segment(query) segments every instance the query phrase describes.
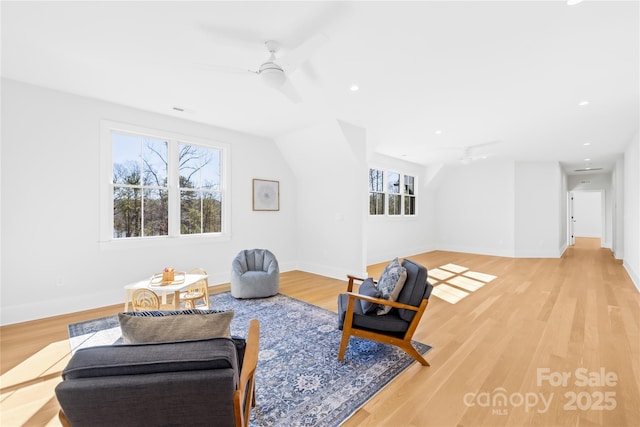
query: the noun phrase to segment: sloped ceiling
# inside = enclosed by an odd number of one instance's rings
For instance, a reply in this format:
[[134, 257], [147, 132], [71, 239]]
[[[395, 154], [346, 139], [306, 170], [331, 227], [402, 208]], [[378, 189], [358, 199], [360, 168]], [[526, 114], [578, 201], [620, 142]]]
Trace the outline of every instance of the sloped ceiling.
[[[276, 138], [329, 119], [336, 119], [365, 128], [370, 150], [416, 163], [457, 162], [466, 147], [493, 141], [501, 142], [479, 148], [473, 152], [516, 160], [561, 162], [569, 172], [586, 166], [610, 168], [639, 127], [639, 4], [635, 1], [586, 1], [571, 7], [562, 0], [543, 1], [301, 2], [1, 2], [3, 77], [271, 138]], [[268, 57], [263, 41], [276, 39], [282, 46], [279, 57], [321, 31], [329, 40], [291, 79], [304, 101], [296, 105], [249, 73], [228, 73], [227, 66], [256, 70]], [[360, 91], [348, 90], [355, 83]]]

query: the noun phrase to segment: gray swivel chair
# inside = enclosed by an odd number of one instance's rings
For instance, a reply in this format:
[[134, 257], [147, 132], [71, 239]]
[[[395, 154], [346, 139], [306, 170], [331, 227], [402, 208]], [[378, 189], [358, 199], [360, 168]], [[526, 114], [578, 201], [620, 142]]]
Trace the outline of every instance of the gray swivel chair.
[[279, 289], [279, 269], [278, 262], [274, 254], [265, 249], [252, 249], [240, 251], [233, 261], [232, 264], [230, 285], [231, 289], [231, 296], [242, 299], [249, 298], [260, 298], [272, 296], [278, 293]]

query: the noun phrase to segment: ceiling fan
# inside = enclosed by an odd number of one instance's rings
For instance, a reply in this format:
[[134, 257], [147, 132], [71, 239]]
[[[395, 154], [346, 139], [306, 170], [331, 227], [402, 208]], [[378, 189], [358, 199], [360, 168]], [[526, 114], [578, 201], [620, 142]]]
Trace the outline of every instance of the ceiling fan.
[[259, 66], [257, 70], [249, 70], [238, 67], [223, 66], [203, 64], [206, 68], [218, 71], [227, 71], [245, 73], [250, 73], [259, 76], [262, 81], [268, 86], [280, 92], [293, 102], [298, 104], [302, 100], [296, 89], [290, 81], [289, 76], [293, 73], [311, 57], [328, 39], [326, 35], [319, 33], [306, 41], [282, 58], [277, 58], [276, 55], [280, 49], [281, 45], [277, 41], [271, 40], [264, 42], [266, 48], [269, 54], [269, 58]]
[[473, 162], [486, 159], [492, 156], [494, 154], [487, 148], [504, 143], [498, 140], [497, 141], [493, 141], [460, 147], [446, 147], [439, 150], [441, 154], [443, 150], [449, 153], [454, 152], [455, 155], [438, 156], [437, 153], [434, 157], [446, 162], [459, 162], [460, 164], [467, 165]]

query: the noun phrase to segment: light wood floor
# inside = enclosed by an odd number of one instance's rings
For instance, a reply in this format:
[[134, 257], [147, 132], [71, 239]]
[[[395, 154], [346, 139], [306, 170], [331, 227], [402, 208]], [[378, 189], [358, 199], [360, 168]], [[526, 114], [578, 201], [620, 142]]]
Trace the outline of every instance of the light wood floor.
[[[433, 296], [414, 338], [434, 347], [427, 357], [432, 366], [424, 367], [415, 363], [348, 420], [347, 426], [640, 426], [640, 295], [622, 267], [609, 250], [599, 248], [599, 239], [578, 239], [575, 247], [569, 248], [561, 259], [516, 259], [437, 251], [409, 257], [433, 269], [451, 263], [497, 277], [454, 304]], [[73, 314], [1, 327], [2, 372], [0, 425], [5, 426], [32, 426], [59, 425], [56, 418], [58, 408], [53, 390], [69, 357], [66, 324], [117, 313], [123, 306], [119, 305]], [[281, 293], [336, 311], [336, 295], [344, 290], [345, 282], [301, 272], [290, 272], [282, 274]], [[378, 276], [383, 268], [383, 264], [369, 267], [370, 276]], [[214, 292], [226, 290], [228, 286], [215, 287]], [[555, 383], [565, 373], [566, 382]], [[585, 376], [591, 382], [583, 385]]]

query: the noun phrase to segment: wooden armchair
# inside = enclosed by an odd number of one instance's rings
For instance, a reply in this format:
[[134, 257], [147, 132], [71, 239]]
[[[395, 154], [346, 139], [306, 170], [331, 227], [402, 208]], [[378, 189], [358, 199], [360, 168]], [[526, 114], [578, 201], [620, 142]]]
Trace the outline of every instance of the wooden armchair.
[[141, 344], [123, 344], [85, 348], [77, 351], [63, 372], [63, 381], [56, 386], [55, 394], [61, 407], [58, 415], [62, 426], [83, 426], [100, 427], [123, 426], [130, 427], [200, 425], [227, 427], [248, 427], [251, 407], [255, 407], [255, 374], [258, 360], [260, 327], [257, 319], [251, 319], [245, 344], [226, 337]]
[[[343, 332], [338, 356], [338, 360], [343, 360], [350, 336], [354, 336], [392, 345], [399, 347], [424, 366], [430, 365], [413, 346], [411, 341], [414, 333], [427, 306], [429, 297], [433, 287], [427, 280], [427, 268], [405, 258], [401, 265], [407, 270], [407, 278], [396, 302], [364, 295], [353, 292], [354, 281], [364, 282], [366, 279], [348, 275], [347, 293], [339, 295], [338, 302], [339, 327]], [[371, 313], [365, 313], [362, 308], [361, 301], [367, 301], [374, 304], [384, 305], [393, 307], [388, 314], [378, 315], [375, 310]]]

